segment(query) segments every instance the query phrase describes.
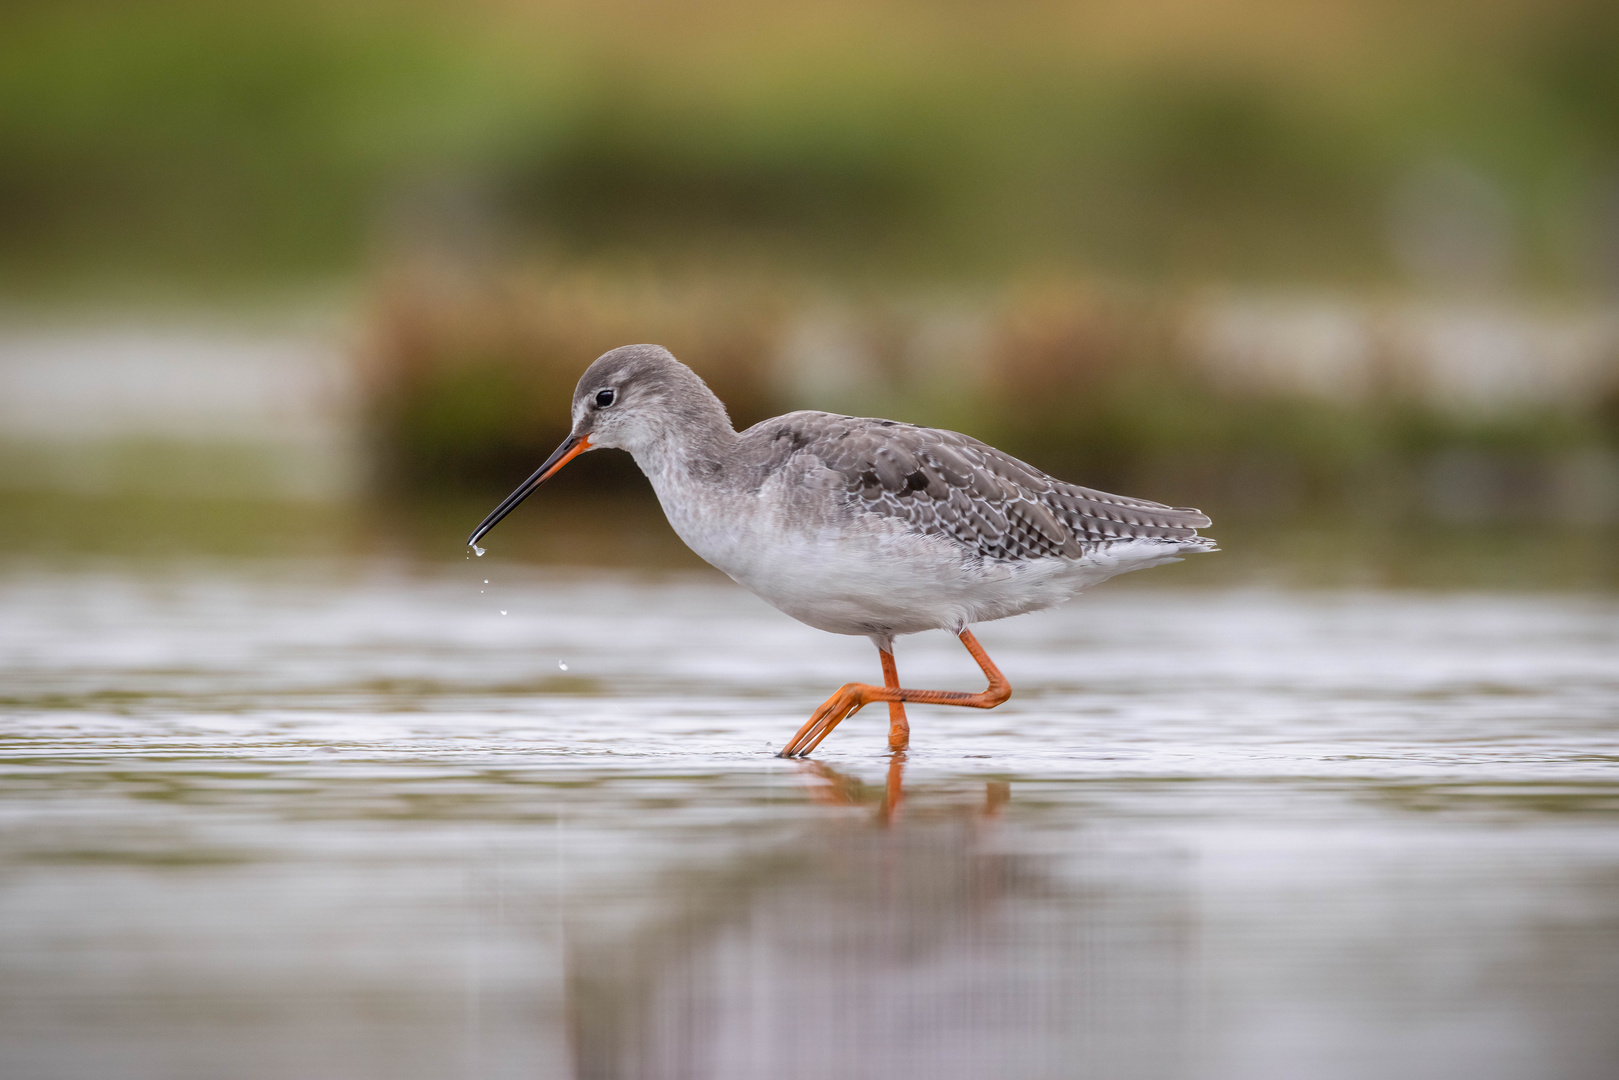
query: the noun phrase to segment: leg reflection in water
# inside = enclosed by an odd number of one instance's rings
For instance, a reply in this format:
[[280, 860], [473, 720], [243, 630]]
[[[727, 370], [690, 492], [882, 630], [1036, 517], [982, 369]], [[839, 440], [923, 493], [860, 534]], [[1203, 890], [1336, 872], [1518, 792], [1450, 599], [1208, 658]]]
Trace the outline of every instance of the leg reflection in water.
[[[836, 806], [861, 806], [868, 801], [866, 794], [867, 785], [854, 775], [841, 772], [821, 762], [805, 761], [801, 770], [811, 781], [808, 787], [810, 798], [819, 803]], [[876, 814], [877, 821], [884, 825], [892, 824], [904, 801], [903, 777], [906, 760], [905, 752], [895, 752], [890, 755], [883, 792]], [[1003, 781], [987, 781], [985, 785], [985, 794], [981, 806], [976, 810], [977, 816], [987, 819], [995, 817], [1010, 798], [1010, 783]]]
[[[802, 773], [811, 781], [807, 786], [810, 797], [816, 802], [833, 806], [860, 806], [867, 803], [867, 785], [854, 775], [841, 772], [821, 762], [807, 761], [801, 765]], [[881, 824], [887, 825], [892, 823], [903, 801], [903, 774], [906, 754], [902, 752], [891, 753], [882, 796], [875, 816]]]
[[952, 1078], [1167, 1077], [1182, 1073], [1192, 918], [1182, 875], [1163, 876], [1161, 856], [1109, 848], [1067, 852], [1055, 867], [1040, 829], [1020, 834], [1006, 782], [922, 782], [905, 789], [906, 755], [893, 754], [880, 787], [820, 763], [803, 763], [806, 795], [826, 807], [872, 808], [866, 822], [845, 813], [813, 815], [780, 839], [646, 884], [633, 929], [593, 911], [587, 924], [569, 928], [568, 1010], [577, 1075], [591, 1079], [691, 1077], [787, 1080], [860, 1076]]

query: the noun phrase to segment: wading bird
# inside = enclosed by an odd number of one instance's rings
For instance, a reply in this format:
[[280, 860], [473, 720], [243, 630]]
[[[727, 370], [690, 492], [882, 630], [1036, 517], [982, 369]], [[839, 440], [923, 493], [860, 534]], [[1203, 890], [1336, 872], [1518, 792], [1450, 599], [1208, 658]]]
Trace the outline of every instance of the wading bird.
[[[870, 702], [889, 703], [891, 750], [904, 750], [910, 737], [904, 702], [992, 708], [1009, 699], [1012, 689], [968, 628], [973, 624], [1047, 608], [1117, 574], [1171, 562], [1183, 553], [1213, 551], [1216, 543], [1195, 531], [1211, 523], [1202, 512], [1071, 486], [966, 435], [886, 420], [799, 410], [736, 432], [722, 403], [696, 373], [656, 345], [630, 345], [607, 352], [587, 368], [573, 393], [571, 433], [549, 458], [480, 524], [468, 541], [471, 546], [566, 463], [591, 448], [627, 450], [650, 481], [673, 530], [699, 556], [783, 612], [821, 631], [869, 637], [879, 651], [885, 686], [847, 683], [825, 701], [781, 751], [781, 756], [807, 756], [842, 720]], [[895, 636], [945, 628], [958, 636], [989, 681], [982, 693], [901, 688], [892, 651]]]

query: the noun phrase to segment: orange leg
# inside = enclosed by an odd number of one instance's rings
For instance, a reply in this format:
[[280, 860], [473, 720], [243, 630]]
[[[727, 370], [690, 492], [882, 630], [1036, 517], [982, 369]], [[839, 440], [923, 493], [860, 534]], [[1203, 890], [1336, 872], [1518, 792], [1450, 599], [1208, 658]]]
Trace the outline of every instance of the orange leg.
[[[903, 700], [889, 700], [888, 705], [890, 723], [888, 746], [891, 752], [899, 752], [908, 749], [910, 731]], [[895, 659], [890, 651], [879, 649], [886, 690], [900, 690]]]
[[[779, 757], [807, 756], [844, 719], [867, 704], [878, 701], [897, 703], [910, 702], [971, 707], [987, 709], [998, 706], [1011, 696], [1010, 685], [969, 631], [963, 630], [958, 636], [990, 682], [985, 691], [978, 693], [951, 691], [903, 689], [897, 686], [878, 687], [867, 684], [852, 683], [844, 685], [822, 704], [782, 750]], [[892, 660], [890, 655], [884, 662], [886, 679]]]

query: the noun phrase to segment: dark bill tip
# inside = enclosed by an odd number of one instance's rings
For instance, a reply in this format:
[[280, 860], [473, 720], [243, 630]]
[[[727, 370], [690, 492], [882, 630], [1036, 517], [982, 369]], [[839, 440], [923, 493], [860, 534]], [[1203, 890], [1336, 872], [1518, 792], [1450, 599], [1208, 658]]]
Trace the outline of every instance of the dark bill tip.
[[578, 436], [570, 435], [537, 470], [491, 512], [470, 536], [467, 545], [476, 548], [480, 539], [565, 464], [581, 453], [592, 448], [588, 436]]

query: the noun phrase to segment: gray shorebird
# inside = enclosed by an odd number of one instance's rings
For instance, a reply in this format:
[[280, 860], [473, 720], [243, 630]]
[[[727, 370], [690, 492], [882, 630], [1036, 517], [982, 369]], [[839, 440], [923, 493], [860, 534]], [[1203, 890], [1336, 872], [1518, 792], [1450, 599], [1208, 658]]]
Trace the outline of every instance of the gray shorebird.
[[[722, 403], [697, 374], [656, 345], [630, 345], [605, 353], [584, 372], [573, 393], [571, 433], [550, 457], [478, 526], [467, 543], [475, 548], [485, 534], [566, 463], [591, 448], [624, 448], [647, 476], [675, 533], [699, 556], [783, 612], [822, 631], [868, 637], [879, 650], [885, 685], [846, 683], [824, 702], [781, 751], [781, 756], [806, 756], [845, 718], [872, 702], [887, 702], [890, 713], [889, 748], [903, 751], [910, 741], [905, 702], [992, 708], [1010, 698], [1011, 687], [970, 631], [969, 625], [1051, 607], [1116, 574], [1176, 561], [1181, 554], [1215, 550], [1215, 541], [1196, 533], [1211, 521], [1197, 510], [1119, 496], [1065, 483], [966, 435], [886, 420], [799, 410], [736, 432]], [[981, 693], [902, 688], [892, 653], [895, 636], [943, 628], [957, 635], [989, 680]]]

